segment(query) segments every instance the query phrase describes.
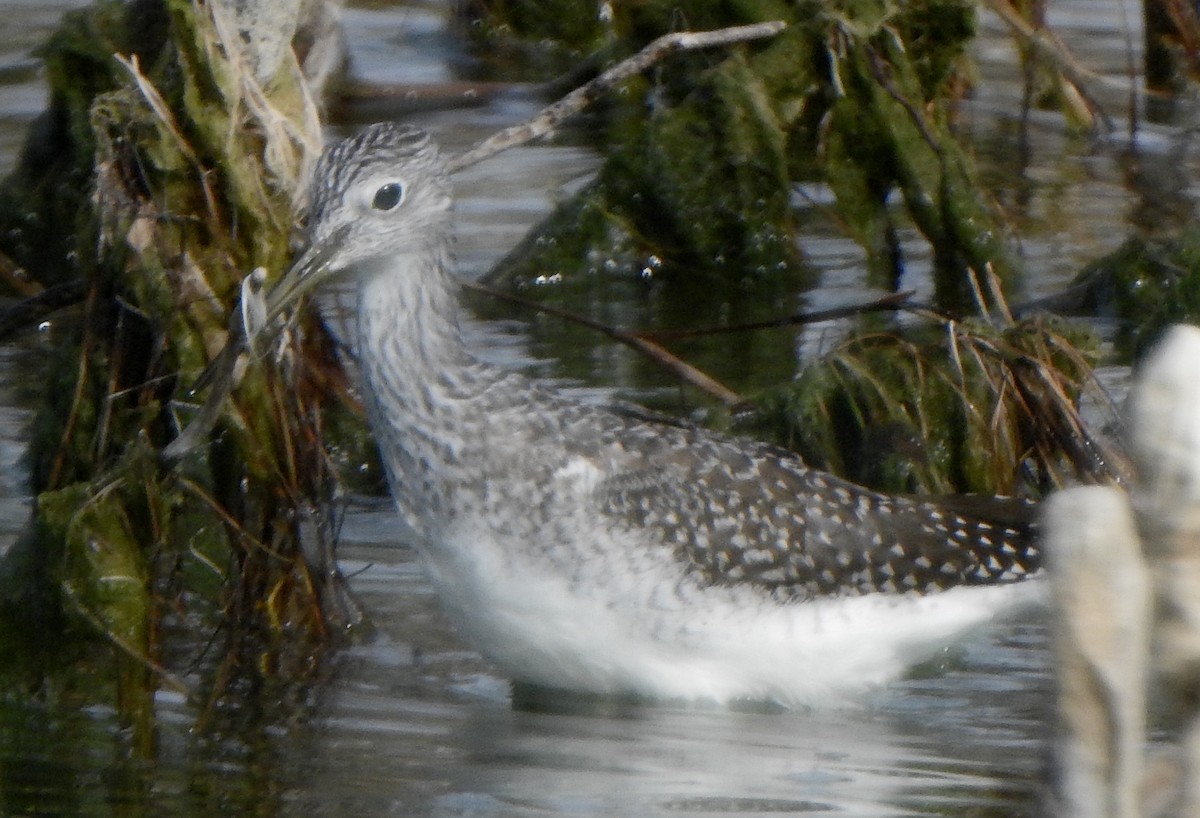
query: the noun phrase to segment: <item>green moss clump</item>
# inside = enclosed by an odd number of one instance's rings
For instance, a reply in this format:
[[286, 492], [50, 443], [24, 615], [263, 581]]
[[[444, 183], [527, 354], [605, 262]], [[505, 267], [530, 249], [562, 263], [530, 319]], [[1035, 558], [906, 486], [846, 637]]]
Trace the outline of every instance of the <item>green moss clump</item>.
[[[1019, 274], [1000, 219], [976, 182], [968, 153], [959, 144], [952, 128], [953, 105], [962, 76], [965, 50], [975, 32], [974, 7], [959, 0], [928, 0], [914, 4], [871, 2], [785, 6], [773, 3], [702, 3], [688, 8], [684, 23], [663, 3], [613, 7], [613, 30], [636, 33], [622, 43], [625, 50], [684, 25], [698, 30], [782, 18], [789, 28], [771, 40], [715, 51], [679, 55], [655, 68], [652, 78], [630, 81], [612, 94], [602, 115], [607, 155], [597, 183], [586, 192], [587, 205], [564, 205], [563, 214], [587, 215], [573, 222], [560, 215], [537, 230], [542, 241], [526, 243], [500, 270], [520, 283], [552, 270], [564, 279], [583, 273], [597, 256], [620, 263], [652, 257], [660, 261], [662, 274], [736, 276], [745, 271], [798, 270], [804, 262], [791, 198], [796, 181], [824, 180], [836, 195], [836, 209], [848, 233], [865, 248], [873, 283], [900, 288], [904, 265], [894, 224], [895, 192], [933, 249], [937, 305], [956, 314], [972, 314], [993, 304], [976, 304], [977, 280], [994, 273], [1005, 286]], [[584, 247], [571, 260], [545, 247]]]
[[77, 277], [81, 247], [95, 247], [97, 232], [91, 206], [94, 145], [88, 111], [91, 100], [118, 87], [112, 54], [133, 52], [126, 24], [129, 11], [121, 0], [103, 0], [88, 8], [68, 12], [51, 40], [40, 50], [51, 89], [49, 109], [34, 123], [13, 174], [0, 189], [0, 251], [26, 270], [35, 272], [40, 282], [50, 285]]
[[1140, 358], [1173, 323], [1200, 323], [1200, 229], [1190, 228], [1169, 241], [1154, 241], [1138, 238], [1130, 239], [1114, 252], [1088, 266], [1079, 276], [1079, 282], [1087, 291], [1086, 306], [1102, 315], [1115, 315], [1119, 320], [1116, 339], [1119, 348], [1132, 357]]
[[[18, 170], [0, 189], [0, 246], [44, 286], [66, 279], [83, 282], [86, 299], [55, 335], [30, 454], [37, 507], [31, 531], [0, 569], [0, 629], [20, 626], [20, 600], [34, 599], [93, 637], [96, 653], [116, 657], [118, 705], [134, 719], [144, 718], [153, 685], [166, 679], [158, 634], [167, 615], [187, 609], [224, 617], [225, 653], [216, 658], [212, 694], [221, 695], [238, 675], [275, 673], [300, 681], [321, 655], [330, 635], [324, 593], [333, 566], [310, 570], [300, 546], [297, 506], [309, 501], [320, 510], [332, 479], [321, 435], [323, 413], [338, 402], [337, 378], [309, 373], [292, 384], [252, 366], [229, 402], [209, 447], [177, 468], [159, 461], [159, 453], [188, 419], [189, 389], [225, 342], [230, 311], [243, 277], [259, 266], [278, 274], [289, 262], [298, 188], [321, 143], [316, 111], [293, 55], [286, 52], [271, 77], [257, 78], [240, 55], [245, 43], [218, 5], [179, 0], [105, 1], [71, 14], [45, 51], [53, 101], [37, 137], [55, 148], [55, 161], [44, 162], [34, 139]], [[294, 353], [317, 369], [331, 368], [320, 323], [307, 316], [307, 344]], [[348, 414], [331, 427], [361, 440], [365, 424]]]

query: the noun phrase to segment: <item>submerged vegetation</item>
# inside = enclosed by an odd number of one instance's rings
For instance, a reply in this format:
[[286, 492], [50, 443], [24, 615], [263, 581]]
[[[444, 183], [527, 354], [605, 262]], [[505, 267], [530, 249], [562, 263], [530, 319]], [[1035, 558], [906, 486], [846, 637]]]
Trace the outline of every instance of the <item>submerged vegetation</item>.
[[[321, 144], [316, 106], [290, 47], [269, 67], [238, 50], [239, 23], [219, 7], [177, 0], [128, 4], [106, 0], [68, 16], [44, 52], [53, 89], [52, 104], [0, 200], [7, 254], [44, 288], [81, 280], [79, 308], [57, 331], [45, 398], [35, 421], [29, 456], [37, 501], [30, 533], [5, 560], [5, 634], [54, 614], [111, 648], [117, 699], [131, 716], [146, 712], [145, 697], [160, 682], [200, 695], [194, 679], [183, 681], [162, 664], [168, 622], [220, 610], [226, 649], [216, 668], [217, 679], [306, 675], [337, 618], [326, 589], [336, 570], [304, 558], [299, 544], [304, 499], [325, 495], [331, 478], [321, 419], [340, 393], [311, 366], [296, 384], [265, 367], [249, 367], [206, 452], [177, 468], [159, 457], [195, 404], [187, 390], [225, 343], [227, 321], [244, 275], [257, 267], [278, 271], [287, 263], [299, 188]], [[311, 317], [305, 320], [305, 353], [319, 361], [324, 330]], [[39, 583], [55, 590], [31, 606], [21, 589]], [[330, 538], [330, 522], [316, 517], [313, 536]], [[60, 160], [43, 161], [47, 148]]]
[[[368, 448], [332, 338], [314, 314], [301, 315], [283, 366], [249, 365], [204, 449], [175, 465], [160, 456], [197, 408], [191, 388], [225, 344], [242, 280], [257, 268], [280, 273], [291, 255], [299, 192], [321, 141], [316, 104], [294, 47], [320, 51], [302, 20], [270, 58], [244, 51], [243, 21], [201, 0], [102, 0], [68, 16], [45, 52], [53, 102], [15, 173], [0, 188], [0, 250], [31, 278], [8, 277], [14, 292], [57, 292], [77, 309], [55, 334], [29, 455], [38, 504], [28, 533], [0, 565], [0, 649], [43, 627], [75, 637], [28, 664], [29, 651], [5, 649], [12, 688], [35, 689], [84, 651], [111, 658], [111, 697], [133, 721], [145, 722], [154, 686], [169, 685], [209, 706], [234, 687], [273, 690], [319, 673], [324, 646], [356, 615], [338, 583], [330, 499]], [[954, 119], [978, 12], [967, 1], [692, 3], [681, 21], [677, 3], [596, 4], [507, 2], [475, 1], [459, 11], [483, 59], [505, 55], [504, 72], [545, 77], [567, 68], [593, 72], [667, 32], [783, 19], [789, 27], [767, 42], [676, 56], [612, 90], [591, 111], [604, 163], [595, 180], [532, 234], [489, 277], [489, 286], [536, 292], [550, 305], [606, 284], [596, 269], [678, 283], [681, 296], [734, 277], [751, 299], [777, 298], [807, 267], [793, 199], [799, 183], [825, 186], [838, 224], [863, 248], [872, 284], [899, 294], [906, 284], [900, 224], [916, 226], [934, 265], [932, 303], [894, 302], [902, 317], [866, 317], [829, 351], [758, 395], [723, 394], [734, 424], [793, 446], [812, 463], [877, 487], [898, 491], [1038, 493], [1066, 479], [1108, 480], [1121, 474], [1120, 460], [1084, 427], [1075, 408], [1097, 358], [1094, 338], [1062, 321], [1042, 316], [1012, 318], [1006, 307], [1024, 275], [1003, 215], [982, 189]], [[211, 627], [217, 645], [202, 670], [168, 658], [170, 631], [178, 627]], [[559, 287], [528, 287], [553, 272]]]
[[1116, 252], [1094, 262], [1080, 274], [1078, 282], [1079, 308], [1113, 314], [1119, 318], [1116, 340], [1125, 354], [1140, 358], [1172, 324], [1196, 321], [1200, 315], [1200, 232], [1194, 227], [1189, 227], [1170, 237], [1135, 237], [1128, 240]]

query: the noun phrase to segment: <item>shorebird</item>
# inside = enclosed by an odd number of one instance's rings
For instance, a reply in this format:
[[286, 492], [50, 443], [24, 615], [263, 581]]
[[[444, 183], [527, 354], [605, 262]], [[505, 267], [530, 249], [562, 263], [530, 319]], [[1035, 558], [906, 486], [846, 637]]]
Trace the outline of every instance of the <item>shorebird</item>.
[[452, 271], [452, 192], [445, 167], [430, 136], [407, 126], [379, 123], [326, 150], [314, 171], [307, 225], [308, 250], [270, 292], [267, 311], [273, 316], [327, 281], [352, 279], [357, 287], [357, 343], [369, 414], [401, 520], [419, 550], [445, 610], [464, 637], [513, 681], [567, 691], [720, 702], [747, 699], [802, 706], [837, 700], [889, 680], [945, 647], [954, 637], [1028, 597], [1041, 561], [1027, 520], [965, 512], [963, 508], [1012, 509], [1004, 499], [938, 500], [880, 494], [808, 467], [796, 455], [768, 445], [697, 428], [657, 423], [572, 399], [526, 377], [479, 361], [465, 347], [459, 331], [456, 281]]

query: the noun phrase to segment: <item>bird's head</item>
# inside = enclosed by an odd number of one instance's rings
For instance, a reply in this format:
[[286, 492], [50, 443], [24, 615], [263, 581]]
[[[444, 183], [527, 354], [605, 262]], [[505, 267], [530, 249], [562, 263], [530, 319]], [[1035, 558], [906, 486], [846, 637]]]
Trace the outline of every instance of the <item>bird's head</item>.
[[308, 248], [272, 289], [267, 301], [268, 318], [276, 316], [322, 284], [349, 274], [369, 275], [405, 255], [426, 256], [450, 240], [451, 189], [445, 166], [432, 139], [424, 131], [393, 123], [379, 123], [327, 149], [318, 161], [311, 185], [306, 235]]

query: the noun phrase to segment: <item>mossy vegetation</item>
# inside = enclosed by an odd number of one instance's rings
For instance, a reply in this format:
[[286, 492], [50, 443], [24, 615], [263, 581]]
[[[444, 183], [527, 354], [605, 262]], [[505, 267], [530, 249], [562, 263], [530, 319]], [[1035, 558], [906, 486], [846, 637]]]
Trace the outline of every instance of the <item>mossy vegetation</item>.
[[[755, 293], [769, 298], [771, 279], [793, 283], [804, 276], [804, 239], [790, 199], [797, 183], [827, 185], [840, 226], [864, 249], [871, 284], [898, 292], [906, 287], [906, 260], [898, 236], [898, 221], [917, 227], [933, 259], [933, 318], [869, 326], [817, 361], [806, 362], [797, 379], [749, 400], [759, 413], [745, 426], [798, 449], [811, 463], [879, 488], [897, 491], [1039, 492], [1067, 476], [1110, 480], [1122, 470], [1113, 458], [1094, 458], [1070, 439], [1087, 435], [1073, 407], [1088, 381], [1096, 343], [1086, 332], [1055, 323], [1005, 319], [1007, 295], [1017, 289], [1023, 274], [1001, 215], [976, 178], [969, 150], [955, 132], [955, 104], [970, 71], [964, 54], [976, 31], [975, 5], [957, 0], [926, 0], [916, 3], [875, 2], [691, 4], [683, 24], [670, 4], [613, 5], [607, 24], [631, 49], [679, 25], [702, 27], [784, 19], [790, 25], [780, 36], [725, 53], [689, 55], [626, 85], [600, 111], [605, 161], [594, 183], [560, 207], [493, 271], [492, 282], [507, 281], [535, 300], [562, 305], [598, 299], [594, 292], [621, 276], [715, 281], [756, 271]], [[486, 3], [475, 9], [504, 28], [510, 38], [521, 21]], [[588, 47], [590, 40], [560, 43], [563, 50]], [[555, 286], [530, 286], [552, 276]], [[477, 26], [485, 42], [491, 27]]]
[[[970, 314], [975, 305], [971, 279], [990, 269], [1007, 286], [1020, 274], [998, 213], [979, 192], [968, 157], [953, 132], [953, 106], [965, 48], [975, 34], [973, 5], [955, 0], [931, 0], [919, 3], [692, 4], [685, 14], [687, 26], [726, 25], [782, 19], [791, 23], [780, 37], [718, 57], [705, 54], [673, 60], [650, 78], [627, 83], [604, 110], [606, 162], [595, 183], [563, 208], [569, 218], [553, 218], [509, 260], [504, 272], [519, 282], [532, 280], [552, 269], [565, 280], [582, 273], [594, 257], [622, 259], [633, 265], [651, 257], [662, 261], [663, 274], [725, 274], [723, 270], [780, 270], [800, 266], [802, 247], [789, 197], [796, 182], [824, 181], [836, 195], [836, 210], [847, 230], [865, 249], [874, 283], [897, 288], [903, 285], [904, 263], [890, 198], [900, 196], [908, 216], [928, 241], [934, 258], [937, 305], [956, 314]], [[681, 25], [674, 5], [613, 6], [609, 25], [615, 32], [630, 32], [629, 49]], [[488, 7], [511, 30], [520, 20]]]
[[805, 366], [795, 381], [770, 390], [759, 398], [752, 428], [801, 453], [808, 463], [883, 490], [902, 493], [1034, 495], [1073, 480], [1101, 481], [1121, 477], [1124, 469], [1117, 454], [1085, 427], [1077, 411], [1079, 396], [1090, 384], [1097, 351], [1089, 335], [1059, 320], [1036, 318], [1011, 323], [927, 321], [902, 331], [864, 329], [849, 336], [827, 354]]
[[[226, 341], [228, 319], [243, 277], [258, 266], [277, 273], [287, 265], [300, 188], [321, 143], [315, 103], [290, 52], [261, 82], [249, 67], [233, 21], [219, 18], [220, 7], [183, 0], [102, 1], [68, 16], [45, 50], [53, 101], [17, 170], [0, 192], [5, 252], [44, 287], [72, 278], [85, 281], [83, 302], [61, 323], [31, 444], [30, 463], [37, 504], [30, 535], [9, 553], [4, 573], [6, 626], [20, 628], [31, 585], [49, 585], [39, 601], [101, 644], [114, 663], [119, 703], [135, 723], [155, 685], [175, 680], [163, 665], [162, 620], [200, 604], [226, 644], [206, 684], [188, 683], [193, 694], [219, 693], [239, 677], [303, 678], [312, 672], [328, 638], [335, 567], [310, 565], [300, 550], [301, 508], [329, 494], [330, 466], [322, 433], [325, 410], [337, 404], [341, 380], [321, 381], [329, 343], [318, 321], [303, 318], [305, 343], [291, 354], [313, 358], [297, 384], [261, 367], [249, 367], [208, 447], [175, 468], [158, 454], [189, 418], [190, 388]], [[311, 536], [332, 538], [319, 501]], [[42, 144], [54, 145], [55, 162], [41, 160]], [[351, 434], [350, 414], [337, 425]]]
[[1118, 318], [1116, 340], [1120, 348], [1127, 356], [1139, 358], [1173, 323], [1197, 323], [1200, 319], [1200, 230], [1190, 227], [1171, 239], [1131, 238], [1111, 254], [1092, 263], [1079, 275], [1079, 287], [1084, 294], [1079, 307]]

